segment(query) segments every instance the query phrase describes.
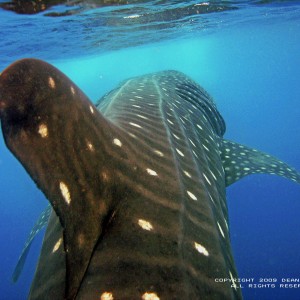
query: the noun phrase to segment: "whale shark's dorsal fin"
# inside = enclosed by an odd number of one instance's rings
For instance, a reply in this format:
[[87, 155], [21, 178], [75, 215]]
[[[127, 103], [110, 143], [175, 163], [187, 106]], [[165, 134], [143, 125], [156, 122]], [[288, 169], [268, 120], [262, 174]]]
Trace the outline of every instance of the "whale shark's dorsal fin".
[[51, 205], [48, 205], [42, 212], [33, 227], [25, 243], [22, 251], [15, 268], [12, 276], [12, 280], [14, 283], [18, 281], [19, 277], [22, 272], [26, 259], [32, 243], [37, 234], [48, 224], [48, 222], [52, 209]]
[[300, 176], [298, 172], [287, 164], [283, 162], [275, 157], [268, 154], [252, 148], [224, 139], [221, 144], [221, 156], [225, 173], [226, 187], [234, 183], [240, 179], [248, 175], [260, 173], [265, 174], [269, 174], [281, 176], [289, 179], [298, 183], [300, 183]]

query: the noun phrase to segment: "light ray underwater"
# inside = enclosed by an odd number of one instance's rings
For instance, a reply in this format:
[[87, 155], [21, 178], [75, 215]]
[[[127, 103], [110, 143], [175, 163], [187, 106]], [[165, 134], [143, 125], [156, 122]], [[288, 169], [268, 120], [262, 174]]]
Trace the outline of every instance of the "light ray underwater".
[[225, 123], [213, 100], [203, 88], [181, 72], [170, 70], [127, 79], [97, 102], [93, 104], [75, 84], [56, 68], [45, 62], [35, 59], [24, 59], [14, 63], [2, 72], [0, 79], [0, 113], [1, 125], [6, 145], [28, 172], [32, 179], [43, 192], [51, 204], [41, 215], [29, 236], [13, 274], [13, 281], [17, 281], [20, 275], [33, 239], [43, 226], [47, 226], [39, 261], [28, 299], [162, 299], [242, 299], [239, 284], [234, 282], [216, 282], [215, 278], [238, 278], [231, 248], [225, 188], [249, 174], [264, 173], [280, 175], [300, 184], [300, 174], [293, 168], [273, 156], [223, 138], [226, 128]]

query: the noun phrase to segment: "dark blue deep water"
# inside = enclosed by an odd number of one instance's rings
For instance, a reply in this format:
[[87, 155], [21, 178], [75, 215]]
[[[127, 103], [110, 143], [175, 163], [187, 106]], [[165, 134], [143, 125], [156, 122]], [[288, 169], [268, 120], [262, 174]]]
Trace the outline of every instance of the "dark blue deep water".
[[[63, 71], [94, 101], [114, 87], [122, 80], [132, 76], [165, 69], [176, 69], [186, 73], [203, 86], [214, 98], [227, 124], [226, 138], [270, 153], [300, 170], [300, 1], [210, 1], [170, 1], [166, 3], [162, 1], [144, 1], [131, 5], [93, 8], [83, 3], [72, 7], [58, 6], [36, 14], [22, 14], [0, 9], [0, 71], [18, 58], [31, 57], [43, 59], [53, 64]], [[279, 283], [291, 279], [300, 280], [300, 186], [286, 179], [269, 175], [251, 175], [234, 184], [227, 189], [232, 244], [236, 263], [240, 278], [253, 278], [256, 284], [261, 279], [277, 279], [276, 287], [249, 288], [245, 283], [243, 291], [244, 299], [300, 299], [300, 288], [279, 288]], [[16, 284], [11, 284], [11, 275], [28, 234], [40, 213], [47, 203], [45, 198], [6, 147], [0, 136], [0, 299], [26, 299], [41, 247], [43, 232], [33, 244], [22, 275]], [[56, 17], [46, 15], [54, 12]]]

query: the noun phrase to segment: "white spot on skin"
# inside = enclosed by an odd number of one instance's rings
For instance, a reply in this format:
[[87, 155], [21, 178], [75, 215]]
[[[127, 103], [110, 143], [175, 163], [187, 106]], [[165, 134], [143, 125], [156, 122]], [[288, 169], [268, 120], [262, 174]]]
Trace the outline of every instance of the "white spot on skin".
[[209, 151], [209, 150], [203, 143], [202, 146], [207, 150], [205, 151]]
[[142, 297], [143, 300], [160, 300], [160, 299], [157, 295], [156, 293], [149, 293], [147, 292], [143, 294]]
[[55, 253], [59, 248], [62, 243], [62, 239], [63, 240], [61, 237], [56, 243], [54, 247], [53, 248], [52, 253]]
[[231, 272], [229, 270], [229, 273], [231, 280], [233, 286], [236, 291], [237, 287], [235, 281]]
[[191, 178], [191, 176], [189, 172], [185, 171], [183, 171], [186, 176], [190, 178]]
[[89, 107], [92, 114], [94, 114], [94, 110], [92, 106], [90, 105]]
[[143, 128], [141, 126], [135, 123], [131, 122], [129, 122], [130, 125], [138, 128]]
[[148, 119], [148, 118], [142, 115], [138, 114], [137, 115], [137, 116], [143, 119], [149, 120]]
[[189, 140], [194, 147], [196, 147], [195, 143], [190, 139]]
[[209, 256], [209, 254], [206, 248], [200, 244], [196, 242], [194, 242], [194, 246], [199, 253], [205, 255], [205, 256]]
[[60, 182], [59, 186], [60, 188], [61, 193], [66, 203], [69, 205], [71, 201], [71, 198], [69, 190], [67, 186], [64, 182]]
[[180, 139], [177, 135], [172, 133], [172, 134], [177, 140], [181, 140]]
[[184, 155], [180, 150], [176, 148], [177, 153], [181, 156], [184, 157]]
[[217, 224], [219, 228], [220, 233], [222, 234], [223, 238], [225, 238], [225, 236], [221, 226], [220, 225], [218, 221]]
[[94, 153], [95, 149], [92, 143], [88, 142], [87, 144], [88, 148], [92, 153], [93, 151]]
[[117, 146], [122, 147], [122, 143], [119, 139], [115, 138], [113, 141], [113, 145], [114, 144]]
[[129, 132], [128, 131], [128, 135], [135, 139], [137, 139], [136, 135], [133, 134]]
[[138, 225], [145, 230], [149, 231], [153, 230], [153, 227], [151, 223], [145, 220], [141, 219], [138, 220]]
[[197, 153], [193, 150], [192, 149], [193, 154], [198, 158], [198, 157]]
[[196, 201], [197, 199], [197, 198], [194, 194], [189, 191], [187, 191], [188, 196], [193, 200]]
[[[131, 19], [138, 18], [141, 16], [137, 14], [136, 15], [132, 15], [123, 17], [125, 19]], [[101, 300], [102, 300], [102, 299], [101, 298]]]
[[70, 89], [72, 94], [75, 95], [75, 90], [73, 86], [72, 85]]
[[217, 179], [213, 172], [210, 170], [210, 172], [214, 179], [217, 180]]
[[161, 157], [165, 156], [164, 155], [161, 151], [158, 150], [154, 150], [154, 153]]
[[51, 77], [49, 77], [48, 80], [49, 87], [53, 89], [56, 87], [54, 79]]
[[228, 231], [229, 231], [229, 227], [227, 222], [225, 218], [224, 219], [227, 230]]
[[154, 176], [158, 176], [158, 174], [156, 173], [157, 172], [151, 169], [147, 168], [146, 170], [149, 175]]
[[103, 292], [105, 293], [101, 294], [101, 296], [100, 300], [113, 300], [114, 299], [112, 293], [108, 292]]
[[38, 132], [41, 136], [42, 138], [46, 138], [48, 135], [48, 129], [46, 125], [44, 124], [40, 124], [39, 127]]
[[205, 174], [204, 172], [203, 175], [205, 179], [208, 183], [210, 186], [211, 184], [211, 183]]

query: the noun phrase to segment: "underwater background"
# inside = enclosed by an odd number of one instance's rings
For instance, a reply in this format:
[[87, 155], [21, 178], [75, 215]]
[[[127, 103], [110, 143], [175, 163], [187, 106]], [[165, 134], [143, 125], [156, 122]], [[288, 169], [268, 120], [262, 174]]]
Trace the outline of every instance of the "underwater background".
[[[26, 57], [40, 58], [54, 64], [75, 82], [94, 102], [126, 78], [159, 70], [174, 69], [186, 73], [206, 89], [214, 98], [227, 126], [225, 138], [268, 152], [300, 170], [300, 1], [132, 1], [130, 5], [101, 6], [99, 1], [84, 1], [67, 6], [63, 4], [21, 14], [9, 9], [0, 0], [0, 72], [15, 60]], [[251, 175], [230, 186], [227, 191], [232, 246], [239, 278], [254, 278], [254, 283], [259, 284], [259, 280], [277, 279], [276, 287], [251, 287], [242, 283], [244, 299], [300, 299], [300, 186], [286, 179], [269, 175]], [[40, 233], [31, 248], [22, 275], [16, 284], [12, 283], [11, 276], [27, 237], [42, 210], [48, 203], [22, 167], [6, 148], [1, 134], [0, 144], [0, 299], [26, 299], [36, 266], [44, 232]], [[298, 280], [299, 288], [280, 288], [279, 284], [290, 279]]]

